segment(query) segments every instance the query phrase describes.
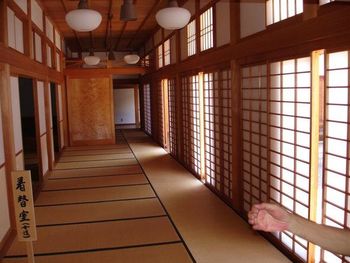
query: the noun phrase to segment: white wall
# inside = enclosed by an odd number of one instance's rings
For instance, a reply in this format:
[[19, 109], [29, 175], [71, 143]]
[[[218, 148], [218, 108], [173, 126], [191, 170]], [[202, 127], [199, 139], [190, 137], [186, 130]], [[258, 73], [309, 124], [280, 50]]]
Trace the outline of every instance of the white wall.
[[135, 89], [132, 88], [128, 89], [115, 89], [113, 90], [114, 94], [114, 100], [115, 120], [116, 124], [132, 124], [136, 123], [135, 116], [135, 107], [134, 94], [134, 90]]
[[266, 29], [265, 12], [266, 7], [265, 5], [265, 1], [261, 2], [241, 2], [240, 5], [240, 15], [241, 29], [240, 27], [241, 33], [241, 38], [245, 37]]

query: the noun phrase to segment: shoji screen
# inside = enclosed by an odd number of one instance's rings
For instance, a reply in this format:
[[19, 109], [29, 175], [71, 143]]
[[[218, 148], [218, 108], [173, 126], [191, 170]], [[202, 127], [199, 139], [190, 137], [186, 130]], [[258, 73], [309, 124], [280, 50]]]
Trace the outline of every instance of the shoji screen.
[[40, 81], [37, 81], [37, 88], [36, 86], [37, 91], [36, 92], [37, 96], [39, 124], [40, 138], [40, 147], [41, 163], [42, 175], [45, 175], [48, 171], [48, 158], [47, 137], [46, 117], [45, 110], [45, 93], [44, 89], [49, 87], [44, 87], [44, 82]]
[[23, 170], [24, 168], [23, 144], [22, 139], [22, 135], [21, 114], [20, 106], [19, 87], [19, 82], [18, 77], [13, 76], [12, 75], [10, 79], [11, 93], [12, 114], [13, 122], [13, 126], [14, 142], [15, 146], [16, 162], [16, 166], [17, 170]]
[[201, 163], [200, 140], [200, 116], [199, 89], [199, 78], [197, 74], [193, 76], [185, 77], [182, 78], [182, 94], [183, 102], [182, 100], [183, 125], [184, 147], [184, 161], [188, 168], [197, 175], [200, 176], [201, 172]]
[[243, 68], [241, 73], [242, 77], [241, 83], [242, 91], [242, 100], [241, 104], [242, 110], [242, 136], [243, 162], [242, 166], [243, 180], [243, 202], [244, 209], [247, 213], [252, 205], [268, 199], [267, 156], [267, 70], [267, 65], [264, 64]]
[[[270, 64], [270, 90], [269, 97], [270, 109], [269, 120], [270, 126], [269, 133], [269, 148], [270, 168], [269, 174], [270, 180], [270, 199], [280, 204], [289, 210], [305, 218], [309, 218], [310, 157], [310, 148], [311, 134], [310, 127], [311, 105], [310, 101], [311, 93], [311, 60], [309, 56], [304, 58], [294, 59], [277, 62]], [[308, 243], [304, 240], [288, 232], [274, 234], [286, 246], [304, 261], [307, 261], [308, 255]]]
[[65, 145], [64, 134], [64, 123], [63, 106], [63, 102], [62, 87], [63, 86], [59, 85], [57, 87], [58, 106], [58, 112], [59, 128], [60, 146], [61, 150]]
[[149, 84], [145, 84], [143, 87], [144, 108], [144, 128], [146, 133], [150, 135], [152, 134], [151, 119], [151, 103], [150, 90], [150, 86]]
[[173, 79], [169, 79], [168, 82], [168, 99], [169, 119], [169, 146], [170, 152], [173, 156], [177, 156], [177, 132], [176, 111], [176, 99], [175, 84], [175, 80]]
[[162, 81], [159, 81], [157, 84], [157, 96], [158, 104], [157, 102], [158, 112], [158, 140], [161, 146], [164, 146], [164, 113], [163, 96], [163, 92]]
[[[349, 51], [332, 53], [327, 54], [326, 67], [326, 88], [325, 92], [326, 110], [326, 116], [324, 132], [324, 171], [323, 216], [323, 223], [332, 226], [349, 229], [350, 225], [350, 132], [350, 128], [349, 76], [350, 72], [349, 67], [350, 55]], [[347, 257], [333, 254], [327, 251], [322, 251], [322, 259], [326, 262], [333, 263], [350, 262], [350, 257]]]
[[205, 167], [206, 183], [213, 187], [218, 192], [228, 199], [232, 199], [232, 174], [231, 170], [232, 160], [232, 148], [231, 133], [232, 129], [231, 108], [231, 75], [230, 70], [226, 70], [204, 74], [204, 125], [205, 147]]

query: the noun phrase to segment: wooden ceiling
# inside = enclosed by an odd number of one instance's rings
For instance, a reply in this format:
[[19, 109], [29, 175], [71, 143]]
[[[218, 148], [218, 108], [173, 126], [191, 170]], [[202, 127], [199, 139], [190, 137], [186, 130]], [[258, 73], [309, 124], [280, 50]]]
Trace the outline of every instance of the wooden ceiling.
[[43, 6], [48, 15], [58, 28], [66, 40], [66, 44], [71, 50], [76, 52], [83, 51], [89, 51], [92, 45], [95, 51], [104, 51], [112, 49], [115, 51], [137, 51], [150, 36], [157, 26], [155, 15], [159, 9], [165, 7], [167, 0], [134, 0], [134, 4], [136, 8], [137, 16], [137, 20], [125, 22], [119, 19], [120, 8], [124, 0], [88, 0], [89, 8], [99, 11], [102, 15], [102, 21], [99, 27], [95, 30], [89, 33], [80, 33], [72, 30], [65, 21], [65, 17], [66, 13], [77, 8], [79, 0], [41, 0]]

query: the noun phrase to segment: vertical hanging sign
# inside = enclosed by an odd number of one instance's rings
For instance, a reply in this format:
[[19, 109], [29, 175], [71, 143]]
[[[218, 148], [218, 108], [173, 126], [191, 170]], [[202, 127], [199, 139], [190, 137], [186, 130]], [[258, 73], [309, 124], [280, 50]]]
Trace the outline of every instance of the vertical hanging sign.
[[12, 182], [13, 192], [15, 211], [15, 216], [17, 232], [17, 237], [18, 241], [23, 241], [27, 242], [28, 262], [34, 262], [34, 258], [32, 242], [33, 241], [37, 240], [37, 235], [35, 218], [33, 196], [32, 190], [31, 175], [30, 171], [13, 171], [12, 174]]

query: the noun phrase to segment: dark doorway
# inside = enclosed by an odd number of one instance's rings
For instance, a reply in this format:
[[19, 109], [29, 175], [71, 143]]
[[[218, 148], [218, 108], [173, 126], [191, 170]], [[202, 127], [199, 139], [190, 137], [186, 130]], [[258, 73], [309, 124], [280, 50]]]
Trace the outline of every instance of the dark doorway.
[[20, 77], [19, 80], [19, 92], [20, 98], [21, 118], [22, 130], [23, 146], [24, 162], [25, 170], [30, 170], [32, 177], [33, 190], [36, 190], [39, 185], [40, 178], [39, 173], [39, 156], [37, 146], [36, 127], [34, 99], [33, 81], [32, 79]]
[[52, 114], [53, 136], [54, 146], [55, 158], [56, 160], [59, 152], [59, 142], [58, 123], [57, 111], [56, 98], [56, 84], [52, 82], [50, 84], [51, 102], [52, 111], [51, 109]]

